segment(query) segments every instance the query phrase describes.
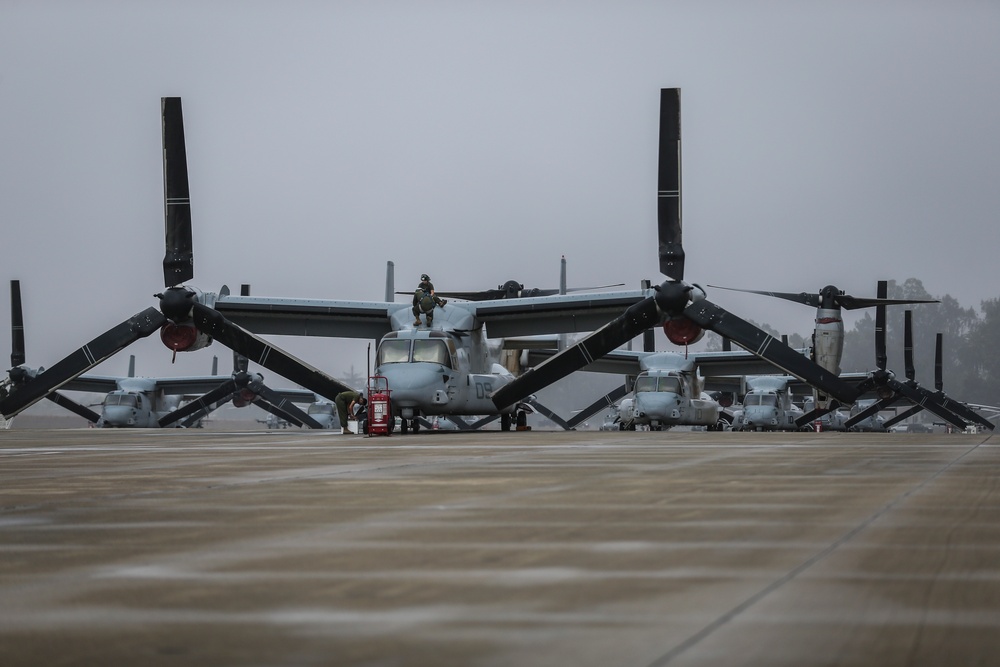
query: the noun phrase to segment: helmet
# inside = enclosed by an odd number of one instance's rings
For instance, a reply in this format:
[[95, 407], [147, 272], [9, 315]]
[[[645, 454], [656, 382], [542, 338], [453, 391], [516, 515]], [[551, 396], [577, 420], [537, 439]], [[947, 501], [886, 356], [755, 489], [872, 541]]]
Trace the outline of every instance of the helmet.
[[423, 281], [430, 281], [430, 279], [428, 275], [426, 274], [422, 274], [420, 278]]

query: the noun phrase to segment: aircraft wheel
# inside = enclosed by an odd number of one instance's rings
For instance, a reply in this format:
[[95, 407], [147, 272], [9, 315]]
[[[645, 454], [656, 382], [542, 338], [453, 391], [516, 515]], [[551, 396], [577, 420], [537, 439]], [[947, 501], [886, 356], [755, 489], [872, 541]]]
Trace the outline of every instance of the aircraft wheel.
[[506, 413], [501, 415], [500, 419], [501, 421], [501, 431], [510, 431], [511, 427], [511, 415]]
[[401, 434], [407, 434], [409, 429], [409, 423], [407, 419], [403, 418], [402, 420], [401, 418], [401, 424], [400, 426]]
[[527, 426], [526, 425], [526, 412], [522, 410], [516, 413], [516, 425], [519, 431], [520, 430]]
[[419, 430], [420, 428], [420, 424], [418, 420], [418, 419], [414, 418], [412, 421], [412, 431], [415, 435]]

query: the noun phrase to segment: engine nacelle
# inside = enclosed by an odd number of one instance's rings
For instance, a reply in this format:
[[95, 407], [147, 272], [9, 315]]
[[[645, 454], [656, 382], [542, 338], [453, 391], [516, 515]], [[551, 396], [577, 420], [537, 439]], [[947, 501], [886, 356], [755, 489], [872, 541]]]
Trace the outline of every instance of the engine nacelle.
[[684, 316], [680, 316], [671, 319], [664, 323], [663, 328], [668, 340], [672, 343], [679, 346], [686, 346], [697, 342], [704, 336], [704, 331], [700, 326], [690, 319]]
[[191, 323], [178, 324], [173, 322], [168, 322], [160, 328], [160, 339], [166, 347], [176, 352], [193, 351], [201, 349], [211, 344], [212, 338], [200, 331]]
[[233, 405], [238, 408], [243, 408], [252, 403], [258, 396], [248, 388], [243, 388], [236, 394], [232, 400]]

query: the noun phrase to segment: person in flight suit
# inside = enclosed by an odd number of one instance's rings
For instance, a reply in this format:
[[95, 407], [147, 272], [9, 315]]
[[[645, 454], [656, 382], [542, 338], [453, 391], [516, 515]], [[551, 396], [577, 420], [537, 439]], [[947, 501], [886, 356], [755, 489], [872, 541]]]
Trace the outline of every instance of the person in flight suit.
[[415, 291], [413, 299], [413, 312], [415, 319], [414, 326], [421, 326], [421, 321], [420, 317], [421, 313], [425, 314], [427, 327], [430, 327], [433, 320], [433, 313], [435, 306], [444, 307], [447, 301], [436, 296], [434, 290], [434, 286], [427, 274], [421, 274], [421, 281]]

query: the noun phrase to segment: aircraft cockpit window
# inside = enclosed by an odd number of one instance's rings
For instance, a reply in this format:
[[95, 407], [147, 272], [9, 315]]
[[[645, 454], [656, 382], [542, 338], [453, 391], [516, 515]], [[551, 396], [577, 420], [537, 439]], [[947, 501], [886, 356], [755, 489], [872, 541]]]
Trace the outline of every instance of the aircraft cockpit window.
[[110, 394], [105, 398], [104, 405], [109, 406], [113, 406], [120, 405], [128, 407], [137, 407], [137, 403], [136, 396], [129, 394]]
[[652, 392], [656, 391], [656, 377], [640, 376], [636, 379], [635, 386], [635, 393], [646, 392]]
[[681, 388], [679, 379], [675, 377], [659, 377], [658, 392], [666, 392], [680, 394], [681, 392]]
[[744, 406], [754, 406], [777, 407], [777, 396], [773, 394], [747, 394], [744, 401]]
[[426, 340], [415, 340], [413, 348], [413, 362], [428, 362], [441, 364], [450, 368], [450, 357], [445, 340], [435, 339], [428, 339]]
[[409, 361], [409, 354], [410, 340], [402, 339], [404, 340], [384, 340], [379, 347], [376, 363], [378, 365], [392, 363], [405, 363]]

